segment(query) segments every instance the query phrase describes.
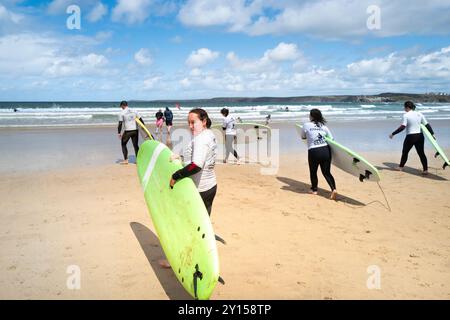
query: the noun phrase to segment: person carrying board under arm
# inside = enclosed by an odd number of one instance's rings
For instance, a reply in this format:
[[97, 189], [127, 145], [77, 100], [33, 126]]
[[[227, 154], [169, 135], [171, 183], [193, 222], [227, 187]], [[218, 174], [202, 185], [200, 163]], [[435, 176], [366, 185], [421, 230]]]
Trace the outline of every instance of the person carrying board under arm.
[[[119, 139], [121, 139], [121, 143], [124, 160], [119, 163], [124, 164], [128, 164], [128, 155], [127, 144], [131, 137], [136, 157], [139, 151], [138, 138], [139, 136], [137, 126], [135, 119], [139, 119], [144, 125], [144, 122], [140, 115], [135, 111], [131, 110], [128, 106], [127, 101], [123, 101], [119, 104], [122, 109], [119, 115], [118, 132]], [[122, 129], [124, 129], [123, 134]]]
[[[213, 201], [217, 191], [217, 182], [214, 170], [217, 150], [217, 145], [214, 133], [209, 129], [211, 126], [211, 121], [206, 111], [202, 109], [198, 108], [190, 111], [188, 115], [188, 122], [192, 135], [192, 139], [184, 153], [184, 159], [185, 166], [181, 169], [175, 172], [172, 176], [169, 183], [170, 187], [174, 188], [177, 182], [183, 179], [190, 177], [196, 186], [204, 203], [209, 216], [211, 215]], [[169, 268], [170, 266], [167, 260], [159, 260], [159, 264], [165, 268]], [[178, 154], [173, 154], [170, 161], [181, 158]]]
[[389, 135], [390, 139], [391, 139], [397, 134], [406, 129], [406, 136], [404, 141], [400, 163], [396, 170], [402, 171], [408, 159], [409, 152], [413, 146], [415, 147], [423, 167], [423, 175], [428, 175], [428, 165], [427, 158], [424, 151], [424, 136], [419, 125], [423, 124], [434, 137], [434, 132], [422, 113], [415, 111], [416, 107], [413, 102], [407, 100], [404, 104], [404, 109], [405, 113], [403, 116], [403, 120], [402, 125]]
[[332, 139], [332, 134], [325, 124], [326, 122], [320, 110], [316, 109], [312, 109], [310, 112], [310, 122], [304, 123], [302, 131], [302, 139], [307, 139], [308, 149], [308, 159], [311, 183], [311, 194], [317, 195], [318, 183], [317, 171], [319, 166], [320, 166], [322, 173], [330, 187], [332, 192], [330, 198], [332, 200], [336, 200], [337, 195], [336, 184], [334, 178], [331, 173], [331, 150], [324, 138], [328, 136]]

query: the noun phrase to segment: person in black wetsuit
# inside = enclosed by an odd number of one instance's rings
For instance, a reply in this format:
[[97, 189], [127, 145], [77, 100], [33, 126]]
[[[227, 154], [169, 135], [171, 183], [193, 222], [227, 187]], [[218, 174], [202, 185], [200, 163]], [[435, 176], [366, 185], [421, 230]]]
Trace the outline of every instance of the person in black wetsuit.
[[164, 110], [164, 114], [165, 122], [167, 127], [167, 131], [170, 135], [171, 127], [172, 127], [173, 115], [172, 111], [168, 108], [170, 107], [166, 107], [165, 112]]

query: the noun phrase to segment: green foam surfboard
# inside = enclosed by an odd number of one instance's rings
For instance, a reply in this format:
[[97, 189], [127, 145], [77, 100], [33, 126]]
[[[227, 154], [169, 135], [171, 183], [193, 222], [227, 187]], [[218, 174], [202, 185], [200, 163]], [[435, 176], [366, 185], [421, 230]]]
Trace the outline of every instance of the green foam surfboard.
[[433, 147], [436, 151], [435, 157], [440, 156], [444, 161], [443, 168], [444, 170], [446, 166], [450, 166], [450, 164], [449, 160], [445, 154], [443, 150], [438, 144], [429, 131], [423, 124], [421, 124], [421, 128], [424, 134], [432, 145]]
[[144, 193], [144, 197], [163, 250], [177, 278], [188, 293], [196, 299], [209, 299], [219, 279], [219, 261], [213, 228], [205, 206], [196, 187], [190, 178], [179, 180], [172, 190], [169, 185], [172, 174], [183, 166], [179, 160], [170, 161], [172, 151], [163, 144], [154, 140], [147, 140], [141, 144], [137, 157], [137, 171]]

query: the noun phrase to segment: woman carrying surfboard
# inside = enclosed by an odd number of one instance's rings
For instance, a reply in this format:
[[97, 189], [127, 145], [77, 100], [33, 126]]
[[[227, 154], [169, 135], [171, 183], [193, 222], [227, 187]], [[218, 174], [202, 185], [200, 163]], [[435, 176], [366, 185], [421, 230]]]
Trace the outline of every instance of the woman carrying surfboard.
[[[188, 117], [189, 126], [193, 137], [184, 154], [184, 161], [187, 165], [173, 174], [169, 185], [173, 187], [177, 181], [184, 178], [191, 177], [195, 184], [205, 205], [209, 215], [211, 215], [212, 205], [217, 189], [217, 183], [214, 169], [215, 165], [217, 145], [213, 132], [209, 129], [211, 125], [211, 121], [206, 111], [199, 108], [190, 111]], [[172, 159], [179, 158], [179, 155], [174, 155]]]
[[307, 139], [308, 149], [308, 159], [311, 183], [311, 193], [317, 196], [318, 184], [317, 170], [320, 165], [322, 173], [330, 187], [332, 192], [329, 199], [336, 200], [337, 194], [336, 186], [334, 178], [331, 173], [331, 151], [329, 146], [325, 140], [325, 136], [328, 136], [332, 138], [332, 134], [325, 124], [326, 122], [320, 110], [316, 109], [312, 109], [310, 112], [310, 122], [304, 123], [302, 131], [302, 139]]
[[404, 113], [402, 125], [389, 135], [390, 139], [397, 134], [406, 129], [406, 136], [403, 145], [401, 160], [397, 171], [402, 171], [408, 159], [409, 152], [413, 146], [415, 147], [423, 167], [423, 174], [428, 175], [428, 167], [427, 158], [424, 151], [424, 136], [421, 130], [421, 124], [423, 124], [433, 136], [435, 139], [433, 130], [425, 118], [422, 113], [415, 111], [416, 107], [413, 102], [407, 100], [404, 104], [405, 115]]
[[[217, 183], [214, 169], [216, 157], [216, 152], [217, 146], [215, 136], [209, 128], [211, 127], [211, 121], [206, 111], [202, 109], [198, 108], [190, 111], [188, 115], [188, 122], [193, 138], [184, 152], [183, 161], [188, 164], [173, 174], [169, 184], [172, 189], [177, 182], [184, 178], [191, 177], [198, 190], [207, 210], [209, 216], [211, 214], [212, 206], [217, 190]], [[163, 259], [158, 261], [163, 268], [170, 268], [170, 264], [167, 260]], [[173, 154], [170, 160], [180, 159], [180, 155]]]

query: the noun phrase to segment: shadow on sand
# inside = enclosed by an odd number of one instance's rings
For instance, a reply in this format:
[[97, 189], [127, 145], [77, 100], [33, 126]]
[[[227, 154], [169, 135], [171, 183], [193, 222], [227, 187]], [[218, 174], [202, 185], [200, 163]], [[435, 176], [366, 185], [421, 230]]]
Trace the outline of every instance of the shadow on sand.
[[173, 273], [172, 269], [165, 269], [160, 266], [158, 260], [164, 258], [165, 256], [160, 244], [159, 240], [155, 234], [145, 226], [136, 222], [131, 222], [130, 225], [149, 263], [167, 295], [172, 300], [194, 300], [185, 290]]
[[[303, 194], [308, 194], [310, 190], [311, 185], [306, 183], [289, 178], [285, 177], [277, 177], [278, 180], [286, 185], [280, 189], [285, 190]], [[338, 193], [337, 201], [345, 202], [352, 205], [361, 206], [365, 206], [365, 204], [361, 202], [343, 195]], [[318, 188], [318, 195], [324, 197], [328, 199], [331, 191], [320, 188]]]
[[[430, 173], [430, 169], [434, 169], [429, 167], [429, 171], [428, 175], [423, 175], [421, 170], [420, 170], [406, 166], [405, 166], [403, 170], [403, 172], [414, 175], [429, 179], [440, 181], [447, 181], [447, 179], [438, 175]], [[398, 172], [398, 171], [394, 169], [398, 167], [398, 163], [384, 162], [383, 161], [383, 165], [385, 165], [385, 167], [378, 166], [377, 169], [380, 170], [385, 170]]]

